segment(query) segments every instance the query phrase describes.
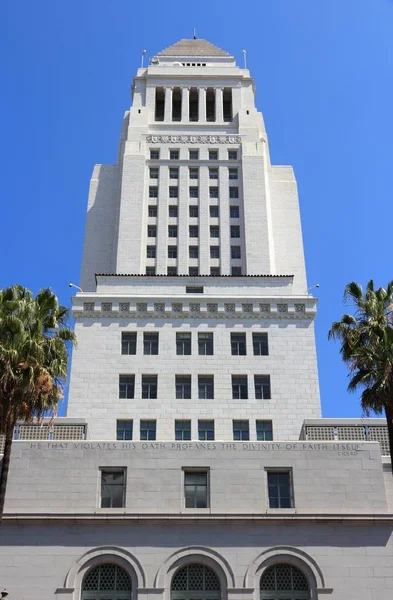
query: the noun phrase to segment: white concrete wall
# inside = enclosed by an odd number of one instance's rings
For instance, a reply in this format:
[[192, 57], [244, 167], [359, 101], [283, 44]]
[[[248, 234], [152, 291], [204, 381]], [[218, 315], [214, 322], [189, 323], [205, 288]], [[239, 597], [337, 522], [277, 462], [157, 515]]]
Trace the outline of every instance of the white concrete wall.
[[[68, 407], [68, 416], [87, 418], [89, 438], [114, 440], [116, 419], [134, 419], [135, 439], [139, 439], [139, 419], [157, 419], [157, 440], [174, 440], [174, 419], [193, 419], [193, 439], [196, 439], [197, 419], [215, 419], [216, 440], [233, 440], [232, 419], [250, 419], [251, 439], [255, 439], [255, 419], [273, 419], [274, 438], [278, 440], [298, 439], [303, 418], [319, 418], [320, 410], [313, 323], [306, 320], [297, 322], [278, 322], [228, 319], [220, 321], [212, 321], [201, 318], [184, 319], [154, 318], [130, 319], [112, 318], [99, 320], [82, 318], [77, 321], [75, 329], [79, 345], [74, 349]], [[214, 374], [215, 400], [198, 400], [197, 374]], [[272, 400], [255, 400], [253, 374], [271, 376]], [[158, 400], [141, 399], [141, 374], [158, 374]], [[192, 374], [192, 400], [178, 400], [175, 394], [175, 374]], [[248, 375], [249, 400], [232, 400], [231, 374]], [[135, 374], [135, 399], [119, 399], [118, 384], [120, 374]], [[176, 351], [176, 332], [191, 331], [193, 336], [192, 356], [177, 356]], [[231, 356], [230, 335], [232, 331], [245, 332], [247, 340], [247, 356]], [[136, 356], [121, 355], [121, 331], [136, 331], [138, 339]], [[142, 355], [144, 331], [159, 332], [159, 356]], [[214, 356], [198, 356], [198, 332], [214, 332]], [[269, 356], [253, 356], [252, 332], [268, 332]]]

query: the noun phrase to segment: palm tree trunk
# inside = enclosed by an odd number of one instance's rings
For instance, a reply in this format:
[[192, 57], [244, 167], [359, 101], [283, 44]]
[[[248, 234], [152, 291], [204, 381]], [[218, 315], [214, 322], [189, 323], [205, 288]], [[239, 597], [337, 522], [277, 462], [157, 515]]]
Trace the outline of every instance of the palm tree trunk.
[[0, 482], [0, 528], [1, 528], [3, 516], [5, 499], [10, 462], [12, 445], [14, 428], [14, 423], [9, 425], [8, 425], [5, 431], [5, 442], [4, 453], [1, 467]]
[[393, 474], [393, 406], [391, 405], [385, 405], [385, 414], [387, 421], [387, 422], [389, 441], [390, 456], [391, 464], [392, 476]]

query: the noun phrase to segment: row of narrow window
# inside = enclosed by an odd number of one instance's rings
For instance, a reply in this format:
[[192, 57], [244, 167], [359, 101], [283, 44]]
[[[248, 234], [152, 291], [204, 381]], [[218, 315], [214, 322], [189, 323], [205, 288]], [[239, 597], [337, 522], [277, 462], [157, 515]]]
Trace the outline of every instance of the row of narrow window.
[[[253, 354], [257, 356], [266, 356], [269, 354], [268, 333], [264, 332], [252, 332], [252, 340]], [[192, 332], [176, 332], [176, 355], [192, 355]], [[247, 354], [247, 334], [230, 332], [230, 342], [231, 354], [241, 356]], [[143, 354], [148, 355], [159, 355], [159, 332], [143, 332]], [[209, 332], [198, 332], [198, 355], [214, 355], [214, 334]], [[137, 355], [137, 332], [122, 332], [121, 337], [121, 353], [127, 355]]]
[[[188, 275], [190, 276], [207, 275], [206, 272], [202, 274], [197, 266], [190, 266], [188, 269]], [[242, 276], [242, 266], [231, 266], [231, 276]], [[172, 276], [176, 276], [179, 274], [176, 266], [167, 266], [167, 275]], [[151, 276], [156, 276], [156, 266], [147, 266], [145, 270], [145, 274]], [[210, 276], [221, 276], [221, 271], [220, 267], [212, 266], [214, 267], [210, 267]], [[179, 275], [183, 275], [186, 273], [182, 273]], [[227, 273], [224, 274], [227, 275]]]
[[[178, 238], [178, 225], [168, 225], [168, 238]], [[189, 238], [199, 238], [199, 227], [196, 225], [189, 225]], [[240, 238], [240, 226], [230, 225], [230, 236], [232, 239], [236, 238]], [[147, 237], [152, 238], [157, 237], [157, 225], [147, 225]], [[220, 234], [220, 229], [218, 225], [213, 225], [215, 226], [210, 226], [210, 238], [219, 238]]]
[[[171, 105], [168, 112], [170, 116], [170, 121], [182, 121], [182, 107], [184, 100], [182, 93], [182, 89], [178, 87], [174, 87], [172, 91]], [[189, 91], [187, 112], [190, 121], [196, 122], [200, 120], [200, 101], [199, 94], [203, 92], [198, 88], [191, 88]], [[204, 101], [205, 103], [204, 111], [206, 115], [206, 121], [211, 122], [215, 122], [217, 117], [216, 112], [216, 89], [207, 87]], [[166, 97], [164, 88], [158, 87], [155, 94], [155, 121], [163, 121], [165, 116], [165, 105], [168, 100]], [[232, 121], [232, 88], [224, 88], [223, 92], [222, 119], [227, 122]]]
[[[278, 555], [276, 564], [271, 565], [265, 569], [260, 580], [260, 600], [310, 600], [310, 587], [306, 577], [300, 569], [290, 564], [283, 562], [278, 562], [280, 558]], [[222, 594], [220, 581], [213, 569], [202, 564], [192, 562], [175, 570], [172, 580], [170, 600], [193, 600], [197, 598], [208, 598], [212, 600], [222, 600], [226, 595]], [[132, 600], [132, 582], [128, 573], [121, 567], [112, 562], [109, 563], [103, 563], [88, 570], [82, 584], [82, 600], [89, 600], [93, 597], [104, 597], [110, 600], [121, 598], [125, 600]], [[184, 476], [188, 486], [193, 487], [195, 482], [203, 484], [203, 479], [192, 478], [191, 474]], [[269, 471], [266, 479], [269, 481]], [[112, 485], [111, 479], [108, 485]]]
[[[167, 246], [167, 257], [170, 259], [176, 259], [178, 256], [178, 246]], [[241, 246], [231, 246], [231, 259], [241, 259]], [[220, 258], [220, 246], [210, 246], [210, 258], [216, 259]], [[194, 259], [199, 258], [199, 250], [198, 246], [189, 246], [189, 258]], [[146, 255], [147, 258], [156, 258], [156, 246], [147, 246]]]
[[[175, 395], [176, 399], [192, 399], [192, 375], [175, 375]], [[142, 399], [158, 399], [158, 375], [141, 375], [141, 391]], [[255, 399], [267, 400], [271, 400], [271, 388], [270, 375], [254, 375], [254, 383]], [[134, 399], [135, 395], [135, 374], [123, 374], [119, 376], [119, 399]], [[232, 399], [248, 399], [249, 395], [248, 386], [248, 375], [232, 375]], [[198, 375], [198, 399], [214, 399], [214, 375]]]
[[[183, 467], [183, 502], [184, 508], [204, 509], [210, 507], [211, 474], [209, 469], [203, 469]], [[126, 488], [127, 468], [123, 467], [115, 468], [103, 468], [101, 470], [101, 508], [126, 508]], [[266, 469], [266, 474], [269, 509], [293, 508], [294, 506], [291, 476], [291, 469]]]
[[[170, 149], [169, 152], [169, 160], [179, 160], [180, 156], [180, 153], [178, 149]], [[160, 160], [160, 149], [150, 149], [150, 160]], [[199, 150], [195, 149], [190, 149], [188, 156], [189, 160], [199, 160]], [[238, 150], [227, 150], [227, 160], [238, 160]], [[218, 150], [208, 150], [208, 160], [219, 160], [219, 154]]]
[[[239, 189], [236, 185], [235, 187], [229, 186], [229, 199], [239, 199]], [[179, 188], [176, 186], [169, 186], [168, 193], [169, 198], [179, 198]], [[209, 198], [214, 199], [219, 199], [219, 188], [216, 186], [210, 186], [209, 189]], [[199, 186], [189, 186], [189, 198], [199, 198]], [[149, 198], [158, 198], [159, 193], [159, 189], [157, 185], [155, 186], [149, 186]]]
[[[215, 424], [214, 420], [198, 419], [198, 441], [215, 441]], [[133, 441], [133, 419], [127, 420], [117, 420], [116, 429], [116, 439], [119, 441]], [[191, 441], [191, 420], [175, 420], [174, 431], [174, 437], [175, 441]], [[233, 441], [250, 441], [250, 429], [248, 420], [233, 420]], [[272, 421], [264, 420], [256, 420], [256, 437], [257, 441], [273, 441], [273, 432]], [[156, 420], [140, 420], [140, 441], [156, 441]]]
[[[239, 206], [235, 205], [229, 206], [230, 212], [230, 219], [236, 219], [240, 218], [240, 211]], [[178, 205], [168, 205], [168, 218], [178, 218]], [[199, 218], [199, 205], [189, 205], [189, 218]], [[148, 217], [154, 218], [158, 216], [158, 205], [148, 205]], [[219, 205], [211, 205], [209, 208], [209, 214], [211, 218], [219, 218]]]
[[[199, 179], [199, 167], [189, 167], [189, 179]], [[179, 168], [175, 167], [169, 167], [169, 179], [179, 179]], [[229, 180], [238, 180], [238, 169], [232, 167], [228, 169], [228, 176]], [[159, 179], [159, 167], [150, 167], [149, 171], [150, 179]], [[219, 176], [219, 172], [217, 168], [208, 168], [209, 175], [209, 179], [218, 180]]]

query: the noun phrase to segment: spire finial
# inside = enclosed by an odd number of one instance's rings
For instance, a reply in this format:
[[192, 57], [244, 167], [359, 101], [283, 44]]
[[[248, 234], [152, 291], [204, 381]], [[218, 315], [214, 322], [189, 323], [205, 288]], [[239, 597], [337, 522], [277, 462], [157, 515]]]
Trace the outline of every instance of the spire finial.
[[196, 28], [194, 28], [193, 33], [193, 39], [197, 39], [196, 34]]

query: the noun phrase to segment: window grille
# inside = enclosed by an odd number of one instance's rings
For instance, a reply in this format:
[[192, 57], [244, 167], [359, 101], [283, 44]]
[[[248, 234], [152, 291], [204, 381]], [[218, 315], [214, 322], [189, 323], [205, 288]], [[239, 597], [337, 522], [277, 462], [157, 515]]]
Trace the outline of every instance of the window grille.
[[316, 440], [327, 441], [335, 439], [334, 430], [334, 426], [307, 426], [306, 431], [306, 436], [307, 440]]
[[365, 441], [365, 430], [363, 426], [357, 427], [359, 426], [344, 426], [342, 427], [337, 427], [337, 434], [339, 440], [360, 440]]
[[374, 426], [370, 426], [368, 429], [368, 437], [369, 441], [379, 441], [381, 448], [381, 455], [389, 455], [390, 453], [389, 445], [388, 428], [383, 426], [378, 427]]
[[[103, 564], [89, 570], [84, 580], [82, 587], [82, 592], [105, 592], [104, 597], [110, 599], [131, 599], [131, 587], [132, 589], [131, 579], [124, 569], [114, 564]], [[94, 595], [82, 593], [82, 599], [85, 600], [97, 597]]]
[[310, 600], [310, 595], [308, 581], [302, 572], [297, 568], [291, 565], [285, 564], [278, 564], [267, 568], [261, 578], [260, 587], [261, 600]]
[[[221, 597], [220, 590], [220, 583], [218, 577], [211, 568], [198, 564], [191, 564], [178, 570], [175, 574], [172, 580], [171, 589], [172, 592], [186, 592], [190, 591], [213, 592], [217, 592], [214, 594], [209, 594], [209, 598], [218, 599]], [[195, 595], [189, 596], [182, 593], [179, 597], [184, 598], [191, 597], [195, 598]]]

